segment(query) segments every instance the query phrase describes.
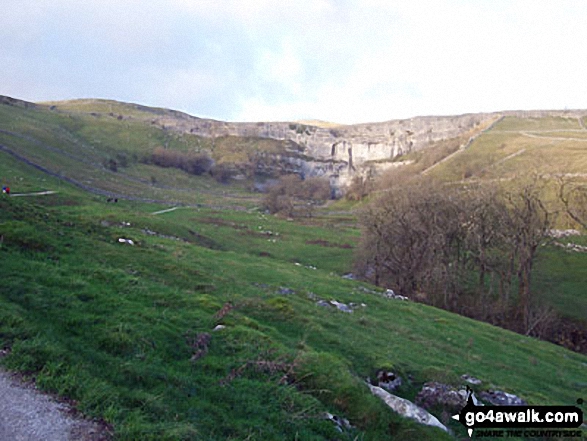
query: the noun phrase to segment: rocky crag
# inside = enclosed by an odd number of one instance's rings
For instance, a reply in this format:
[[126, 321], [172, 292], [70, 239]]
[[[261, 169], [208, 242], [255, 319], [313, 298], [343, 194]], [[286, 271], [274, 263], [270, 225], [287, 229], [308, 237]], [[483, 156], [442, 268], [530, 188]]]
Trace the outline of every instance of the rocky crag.
[[[460, 148], [466, 148], [476, 137], [507, 115], [523, 118], [561, 117], [579, 119], [587, 115], [587, 110], [570, 110], [506, 111], [502, 112], [467, 114], [456, 116], [427, 116], [382, 122], [350, 125], [315, 125], [311, 123], [289, 122], [264, 122], [250, 123], [226, 122], [195, 117], [178, 111], [148, 107], [134, 104], [124, 104], [130, 114], [112, 115], [122, 119], [141, 119], [150, 124], [174, 132], [212, 138], [231, 136], [251, 138], [267, 138], [285, 141], [283, 152], [264, 154], [264, 160], [258, 162], [259, 171], [276, 174], [297, 173], [303, 176], [321, 176], [328, 177], [334, 189], [341, 190], [350, 183], [353, 177], [375, 175], [387, 169], [405, 164], [401, 156], [428, 148], [441, 141], [459, 138]], [[24, 108], [47, 107], [7, 97], [0, 96], [0, 103]], [[75, 100], [84, 104], [116, 103], [103, 100]], [[59, 111], [59, 103], [48, 108]]]
[[206, 137], [236, 136], [243, 137], [268, 138], [290, 141], [290, 148], [275, 160], [287, 165], [288, 170], [307, 176], [325, 176], [330, 178], [333, 187], [341, 188], [349, 184], [353, 176], [372, 174], [403, 163], [397, 159], [403, 155], [426, 148], [436, 142], [460, 136], [465, 133], [474, 133], [483, 129], [497, 119], [501, 115], [480, 113], [445, 117], [421, 117], [377, 123], [338, 126], [325, 128], [306, 124], [285, 122], [234, 123], [195, 118], [187, 115], [163, 115], [153, 118], [152, 123], [170, 130]]
[[328, 176], [333, 187], [340, 189], [349, 184], [353, 176], [375, 174], [392, 167], [402, 165], [401, 156], [424, 149], [440, 141], [462, 137], [461, 149], [465, 147], [480, 134], [505, 116], [528, 118], [554, 117], [577, 118], [587, 115], [587, 111], [582, 110], [566, 111], [515, 111], [469, 114], [457, 116], [428, 116], [383, 122], [327, 127], [291, 122], [233, 123], [197, 118], [177, 113], [156, 116], [151, 122], [170, 130], [212, 138], [224, 136], [267, 138], [290, 141], [291, 148], [274, 159], [288, 170], [306, 176]]

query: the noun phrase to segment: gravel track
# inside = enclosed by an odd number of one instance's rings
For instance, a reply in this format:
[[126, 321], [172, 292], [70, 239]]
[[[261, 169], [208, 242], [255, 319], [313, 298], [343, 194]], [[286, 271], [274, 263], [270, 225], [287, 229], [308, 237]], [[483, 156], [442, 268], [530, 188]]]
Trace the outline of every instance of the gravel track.
[[17, 375], [0, 370], [0, 440], [5, 441], [106, 441], [112, 440], [111, 431], [105, 424], [81, 418], [69, 404], [57, 401], [49, 395], [43, 393], [36, 389], [33, 384], [22, 381]]

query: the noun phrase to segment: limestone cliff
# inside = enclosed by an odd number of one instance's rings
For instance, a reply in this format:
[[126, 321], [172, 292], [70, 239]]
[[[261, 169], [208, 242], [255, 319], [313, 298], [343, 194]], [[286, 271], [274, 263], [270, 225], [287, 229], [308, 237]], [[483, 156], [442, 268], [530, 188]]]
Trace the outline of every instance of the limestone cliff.
[[345, 125], [327, 128], [298, 123], [282, 122], [234, 123], [195, 118], [185, 115], [181, 119], [174, 115], [164, 115], [154, 119], [153, 123], [171, 130], [207, 137], [232, 136], [268, 138], [293, 141], [298, 147], [289, 154], [280, 155], [279, 160], [287, 163], [290, 170], [309, 176], [328, 176], [335, 187], [339, 188], [347, 185], [355, 174], [365, 174], [399, 164], [392, 161], [402, 155], [423, 149], [435, 142], [456, 137], [482, 128], [498, 118], [499, 114], [480, 113], [457, 116], [435, 117], [420, 117], [376, 123]]

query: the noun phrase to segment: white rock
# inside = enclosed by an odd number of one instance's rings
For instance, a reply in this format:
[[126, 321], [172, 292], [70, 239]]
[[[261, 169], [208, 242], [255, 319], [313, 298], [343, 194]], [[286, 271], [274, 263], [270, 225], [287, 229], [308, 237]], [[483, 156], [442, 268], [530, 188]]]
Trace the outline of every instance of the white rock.
[[381, 399], [393, 410], [403, 416], [414, 420], [422, 424], [437, 427], [447, 432], [449, 430], [435, 417], [422, 408], [407, 400], [392, 394], [379, 387], [368, 384], [370, 389], [373, 394]]

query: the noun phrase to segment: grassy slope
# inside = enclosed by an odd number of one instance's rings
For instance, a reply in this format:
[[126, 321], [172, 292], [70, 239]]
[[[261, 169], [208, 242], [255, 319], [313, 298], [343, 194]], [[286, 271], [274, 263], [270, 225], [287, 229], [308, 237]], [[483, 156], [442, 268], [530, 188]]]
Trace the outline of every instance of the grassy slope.
[[[438, 439], [440, 432], [420, 427], [391, 414], [360, 382], [378, 368], [391, 366], [415, 378], [400, 393], [412, 399], [422, 381], [437, 380], [458, 384], [462, 372], [484, 379], [486, 387], [496, 386], [518, 394], [536, 404], [570, 404], [585, 393], [585, 356], [422, 305], [392, 301], [359, 290], [360, 284], [340, 277], [348, 268], [357, 232], [351, 228], [317, 228], [267, 217], [259, 213], [208, 208], [184, 208], [157, 216], [148, 214], [169, 206], [128, 201], [113, 205], [33, 169], [0, 151], [0, 175], [20, 191], [56, 189], [61, 193], [41, 198], [0, 198], [0, 280], [0, 343], [13, 349], [4, 362], [8, 367], [35, 374], [40, 386], [78, 400], [82, 410], [112, 422], [120, 439], [187, 439], [196, 436], [206, 439], [331, 439], [341, 435], [319, 416], [326, 410], [348, 417], [357, 428], [349, 437], [363, 439]], [[123, 144], [126, 121], [101, 121], [101, 117], [75, 116], [68, 127], [68, 116], [46, 112], [8, 111], [0, 105], [1, 129], [34, 135], [35, 139], [96, 163], [125, 144], [132, 155], [149, 136], [148, 128], [127, 126], [128, 137], [137, 141]], [[24, 155], [63, 168], [63, 174], [75, 173], [80, 161], [49, 155], [51, 151], [32, 141], [11, 137], [0, 140]], [[196, 196], [219, 205], [242, 204], [241, 198], [217, 200], [222, 191], [236, 192], [211, 181], [159, 170], [161, 180], [218, 193]], [[182, 202], [203, 201], [188, 193], [129, 184], [123, 173], [109, 173], [97, 167], [90, 172], [112, 177], [112, 188], [148, 197], [156, 190], [161, 198], [179, 198]], [[189, 360], [194, 351], [188, 344], [198, 332], [209, 332], [219, 322], [228, 328], [213, 334], [208, 354], [193, 364]], [[582, 293], [580, 275], [570, 289], [562, 269], [546, 262], [545, 268], [560, 278], [548, 278], [552, 291], [564, 286], [569, 311], [577, 306], [569, 292]], [[311, 293], [321, 298], [367, 304], [351, 315], [316, 306]], [[254, 361], [296, 362], [288, 384], [279, 384], [283, 373]], [[227, 300], [237, 307], [220, 320], [214, 317]], [[219, 382], [249, 361], [237, 377], [222, 387]], [[119, 237], [131, 238], [139, 244], [134, 247], [117, 243]], [[292, 288], [296, 294], [278, 295], [279, 287]], [[147, 235], [145, 229], [184, 240]], [[578, 269], [583, 261], [574, 257], [568, 260]], [[90, 117], [104, 125], [86, 123]]]
[[[360, 382], [380, 367], [393, 366], [414, 376], [414, 384], [405, 387], [402, 394], [412, 397], [419, 383], [434, 379], [458, 384], [458, 376], [465, 372], [540, 404], [571, 403], [584, 391], [584, 356], [422, 305], [392, 301], [358, 290], [359, 283], [342, 279], [352, 249], [344, 247], [327, 247], [310, 243], [321, 239], [337, 245], [353, 244], [354, 233], [310, 228], [252, 213], [186, 208], [156, 216], [144, 215], [147, 208], [131, 202], [108, 205], [62, 184], [61, 193], [41, 198], [2, 198], [0, 229], [3, 234], [0, 339], [13, 350], [3, 363], [14, 369], [36, 373], [38, 385], [78, 400], [82, 410], [113, 422], [120, 439], [181, 439], [196, 435], [212, 439], [295, 439], [335, 438], [337, 432], [318, 416], [325, 410], [348, 416], [365, 439], [380, 439], [393, 435], [400, 439], [438, 439], [439, 433], [413, 425], [390, 414]], [[292, 385], [279, 385], [282, 372], [268, 373], [249, 368], [227, 385], [218, 385], [231, 371], [250, 361], [296, 359]], [[208, 355], [190, 364], [189, 338], [200, 332], [208, 332], [219, 322], [228, 328], [213, 334]], [[30, 177], [30, 188], [58, 185], [50, 178], [45, 178], [2, 156], [2, 175], [20, 172]], [[319, 307], [307, 296], [310, 292], [325, 299], [368, 304], [351, 315]], [[219, 321], [213, 315], [229, 300], [236, 308]], [[184, 238], [186, 242], [144, 234], [144, 228]], [[117, 243], [117, 237], [131, 238], [139, 244], [134, 247]], [[284, 296], [277, 293], [280, 287], [292, 288], [296, 294]], [[317, 265], [316, 271], [294, 264]]]

